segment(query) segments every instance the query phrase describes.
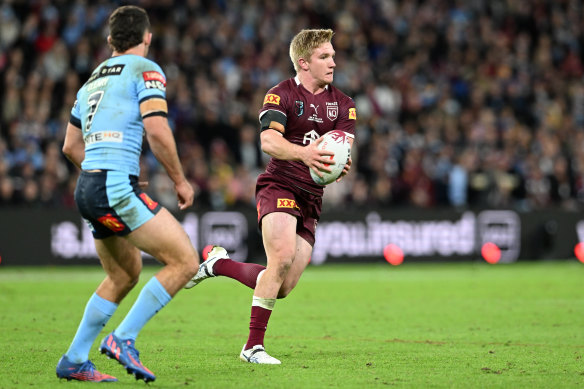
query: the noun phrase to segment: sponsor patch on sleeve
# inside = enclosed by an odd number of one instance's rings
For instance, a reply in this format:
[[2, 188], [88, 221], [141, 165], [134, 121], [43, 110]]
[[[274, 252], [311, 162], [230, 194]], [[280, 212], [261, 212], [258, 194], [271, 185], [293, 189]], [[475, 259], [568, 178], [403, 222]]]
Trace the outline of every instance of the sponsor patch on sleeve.
[[163, 75], [156, 71], [148, 71], [142, 73], [143, 78], [145, 83], [145, 87], [149, 89], [154, 88], [159, 89], [165, 91], [166, 85], [166, 81]]
[[280, 103], [280, 96], [279, 96], [275, 94], [267, 94], [265, 97], [263, 105], [264, 104], [274, 104], [279, 105]]
[[357, 118], [356, 112], [356, 108], [349, 108], [349, 114], [348, 118], [352, 120], [356, 120]]

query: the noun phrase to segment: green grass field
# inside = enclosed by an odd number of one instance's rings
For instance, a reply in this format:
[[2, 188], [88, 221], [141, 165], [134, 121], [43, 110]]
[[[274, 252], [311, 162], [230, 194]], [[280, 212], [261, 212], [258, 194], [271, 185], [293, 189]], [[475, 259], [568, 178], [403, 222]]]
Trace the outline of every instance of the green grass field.
[[[246, 337], [252, 291], [227, 278], [210, 279], [191, 290], [183, 291], [144, 328], [137, 342], [142, 361], [158, 375], [151, 387], [238, 388], [363, 388], [388, 386], [418, 388], [584, 388], [584, 265], [574, 261], [523, 263], [491, 266], [485, 263], [451, 264], [406, 264], [396, 268], [386, 265], [329, 265], [308, 268], [295, 291], [286, 299], [277, 302], [266, 338], [267, 351], [283, 361], [282, 366], [259, 366], [239, 362], [238, 355]], [[60, 381], [55, 377], [55, 364], [72, 339], [87, 300], [103, 276], [101, 268], [0, 268], [0, 388], [80, 387], [94, 384]], [[119, 323], [138, 293], [137, 287], [122, 304], [96, 343], [90, 357], [101, 371], [117, 376], [120, 382], [108, 385], [119, 387], [145, 385], [126, 374], [123, 367], [97, 353], [98, 342]], [[140, 288], [157, 269], [149, 266], [143, 273]]]

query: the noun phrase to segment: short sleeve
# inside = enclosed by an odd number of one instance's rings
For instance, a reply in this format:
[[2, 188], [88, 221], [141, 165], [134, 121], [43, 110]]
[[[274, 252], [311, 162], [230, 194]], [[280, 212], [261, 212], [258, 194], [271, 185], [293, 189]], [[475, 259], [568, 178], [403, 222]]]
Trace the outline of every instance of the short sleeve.
[[79, 108], [78, 100], [75, 100], [75, 102], [71, 110], [71, 113], [69, 122], [76, 127], [81, 128], [82, 128], [81, 116]]
[[354, 138], [355, 132], [355, 128], [357, 116], [355, 104], [351, 98], [347, 97], [343, 102], [340, 109], [339, 119], [338, 120], [335, 129], [343, 131], [347, 133]]
[[269, 92], [265, 95], [262, 107], [260, 111], [260, 117], [266, 112], [270, 110], [277, 111], [287, 116], [287, 95], [284, 89], [279, 86], [277, 86], [267, 91]]
[[159, 98], [166, 99], [166, 78], [164, 73], [158, 65], [150, 61], [149, 61], [148, 65], [142, 68], [137, 81], [137, 88], [138, 98], [140, 102], [144, 101], [151, 98]]

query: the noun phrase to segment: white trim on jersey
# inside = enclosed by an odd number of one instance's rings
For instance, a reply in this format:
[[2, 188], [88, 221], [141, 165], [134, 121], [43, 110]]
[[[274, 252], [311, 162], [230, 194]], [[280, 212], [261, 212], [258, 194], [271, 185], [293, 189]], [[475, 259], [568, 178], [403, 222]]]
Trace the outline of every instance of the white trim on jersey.
[[286, 117], [287, 119], [287, 115], [283, 112], [275, 109], [267, 109], [267, 110], [260, 112], [259, 117], [260, 122], [262, 117], [262, 116], [269, 111], [274, 111], [280, 113]]
[[[296, 85], [300, 85], [301, 83], [297, 74], [294, 78], [294, 79], [296, 83]], [[328, 83], [327, 85], [325, 85], [324, 89], [328, 89], [328, 85], [329, 87]]]

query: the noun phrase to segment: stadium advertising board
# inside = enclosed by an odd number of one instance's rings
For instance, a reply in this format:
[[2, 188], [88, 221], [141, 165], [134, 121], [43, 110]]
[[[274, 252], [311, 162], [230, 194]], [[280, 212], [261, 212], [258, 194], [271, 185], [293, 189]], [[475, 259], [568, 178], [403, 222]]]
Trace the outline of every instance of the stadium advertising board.
[[[584, 222], [578, 214], [558, 211], [522, 213], [507, 210], [457, 211], [447, 210], [382, 210], [371, 209], [339, 213], [325, 212], [317, 228], [317, 239], [312, 258], [313, 265], [328, 262], [384, 262], [384, 250], [390, 245], [398, 246], [403, 251], [405, 262], [479, 260], [484, 243], [494, 243], [500, 250], [500, 262], [507, 263], [522, 259], [572, 258], [575, 244], [584, 239]], [[90, 230], [75, 211], [27, 209], [0, 210], [0, 265], [77, 264], [98, 263]], [[220, 212], [187, 212], [176, 215], [196, 247], [200, 249], [210, 244], [223, 245], [234, 260], [264, 263], [265, 256], [257, 226], [255, 209], [243, 208]], [[155, 261], [145, 256], [146, 263]]]
[[382, 256], [385, 247], [389, 244], [397, 245], [406, 257], [417, 258], [434, 258], [475, 257], [478, 250], [486, 242], [495, 243], [501, 250], [501, 262], [512, 262], [518, 259], [521, 240], [521, 226], [518, 215], [512, 211], [484, 211], [477, 214], [467, 211], [453, 218], [415, 220], [399, 219], [383, 219], [379, 213], [373, 212], [366, 214], [363, 220], [322, 222], [317, 229], [317, 242], [314, 248], [312, 260], [316, 265], [322, 263], [330, 257], [361, 258]]

